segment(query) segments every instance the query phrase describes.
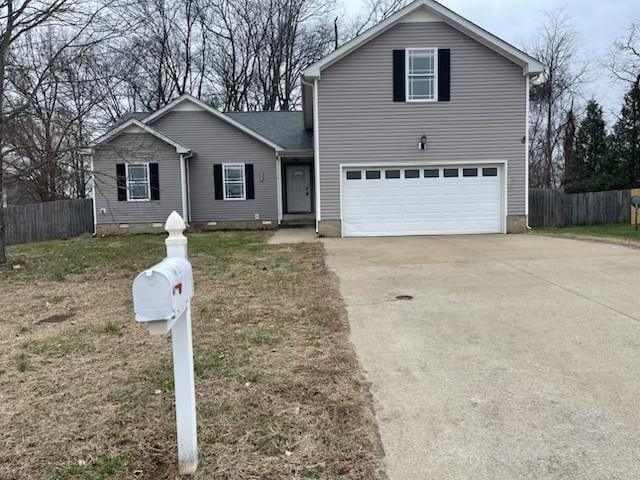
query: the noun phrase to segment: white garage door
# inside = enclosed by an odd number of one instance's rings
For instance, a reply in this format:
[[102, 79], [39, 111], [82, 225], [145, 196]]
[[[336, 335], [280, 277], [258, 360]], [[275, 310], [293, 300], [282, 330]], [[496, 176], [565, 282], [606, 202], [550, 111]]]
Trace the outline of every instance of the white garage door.
[[344, 167], [342, 174], [342, 210], [343, 232], [345, 236], [377, 236], [496, 233], [502, 232], [502, 167], [497, 165], [477, 165], [426, 167]]

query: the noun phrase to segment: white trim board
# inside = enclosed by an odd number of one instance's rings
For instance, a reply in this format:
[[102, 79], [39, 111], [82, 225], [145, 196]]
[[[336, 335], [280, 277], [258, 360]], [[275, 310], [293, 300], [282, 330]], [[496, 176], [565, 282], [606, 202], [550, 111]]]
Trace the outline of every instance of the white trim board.
[[[148, 124], [165, 115], [171, 111], [189, 111], [200, 110], [205, 111], [231, 125], [259, 141], [278, 151], [284, 150], [284, 148], [238, 122], [223, 113], [192, 96], [187, 94], [184, 94], [179, 97], [160, 109], [143, 119], [144, 124]], [[191, 102], [192, 105], [183, 105], [183, 102]]]
[[320, 160], [319, 124], [318, 86], [318, 80], [315, 78], [313, 85], [313, 123], [314, 145], [314, 177], [315, 199], [316, 203], [315, 207], [316, 221], [316, 233], [319, 233], [319, 222], [322, 220], [321, 207]]
[[283, 218], [283, 199], [282, 176], [282, 162], [280, 156], [276, 155], [276, 171], [277, 205], [277, 222], [279, 226], [282, 222]]
[[507, 160], [474, 160], [470, 161], [450, 160], [431, 161], [425, 160], [426, 161], [388, 162], [377, 162], [341, 163], [340, 165], [345, 168], [351, 168], [349, 167], [360, 168], [368, 167], [381, 168], [392, 168], [397, 166], [399, 168], [421, 166], [431, 166], [435, 167], [442, 166], [449, 166], [478, 165], [507, 165]]
[[529, 223], [528, 219], [529, 213], [529, 165], [530, 161], [529, 142], [530, 141], [529, 134], [530, 100], [530, 78], [526, 77], [525, 110], [525, 139], [524, 143], [525, 155], [525, 204], [526, 226], [529, 227]]
[[545, 67], [539, 61], [505, 41], [487, 31], [444, 6], [434, 0], [416, 0], [383, 21], [375, 25], [357, 37], [343, 45], [333, 52], [304, 70], [303, 77], [310, 79], [316, 79], [320, 78], [322, 70], [328, 67], [364, 44], [373, 39], [398, 23], [402, 23], [405, 18], [413, 19], [419, 9], [424, 9], [429, 14], [437, 16], [444, 22], [517, 64], [523, 67], [523, 75], [535, 75], [541, 73]]

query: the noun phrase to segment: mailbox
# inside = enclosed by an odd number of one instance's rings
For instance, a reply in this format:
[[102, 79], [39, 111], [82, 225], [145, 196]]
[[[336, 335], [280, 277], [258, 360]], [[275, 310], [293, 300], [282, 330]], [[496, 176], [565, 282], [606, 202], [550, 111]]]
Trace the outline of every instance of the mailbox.
[[188, 260], [178, 257], [169, 257], [138, 275], [133, 284], [133, 301], [136, 321], [148, 326], [151, 334], [156, 335], [166, 334], [178, 318], [186, 311], [193, 293], [193, 286], [192, 269]]

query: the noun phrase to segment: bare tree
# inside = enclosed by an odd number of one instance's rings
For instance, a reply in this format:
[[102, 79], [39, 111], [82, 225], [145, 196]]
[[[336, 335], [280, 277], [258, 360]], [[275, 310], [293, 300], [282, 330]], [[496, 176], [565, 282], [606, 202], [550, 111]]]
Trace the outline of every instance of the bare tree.
[[205, 2], [201, 0], [139, 0], [135, 2], [123, 2], [112, 8], [113, 22], [126, 32], [119, 40], [110, 42], [108, 56], [113, 59], [119, 68], [113, 73], [118, 82], [110, 81], [107, 86], [111, 91], [110, 110], [119, 111], [119, 103], [126, 103], [133, 109], [155, 110], [165, 105], [175, 97], [184, 93], [196, 93], [201, 89], [203, 74], [202, 50], [206, 47], [207, 36], [202, 33]]
[[627, 30], [626, 35], [616, 40], [611, 48], [610, 61], [608, 66], [613, 76], [618, 79], [631, 83], [640, 83], [640, 18], [631, 23]]
[[333, 24], [329, 19], [334, 7], [333, 2], [313, 0], [269, 0], [263, 3], [259, 16], [262, 34], [256, 37], [260, 41], [254, 43], [256, 87], [254, 94], [260, 108], [266, 110], [280, 109], [287, 110], [300, 104], [299, 78], [303, 69], [323, 56], [333, 47]]
[[407, 0], [365, 0], [364, 5], [364, 14], [355, 20], [354, 27], [350, 33], [351, 38], [359, 35], [369, 28], [384, 20], [409, 3]]
[[532, 83], [530, 95], [531, 104], [530, 159], [530, 177], [532, 186], [546, 188], [557, 187], [562, 179], [564, 162], [561, 150], [562, 144], [564, 120], [572, 106], [587, 71], [589, 67], [577, 58], [577, 48], [576, 33], [564, 11], [545, 12], [545, 21], [539, 33], [539, 39], [532, 49], [533, 54], [545, 67], [544, 72]]
[[[6, 142], [5, 138], [7, 121], [11, 120], [20, 110], [6, 101], [6, 85], [7, 65], [12, 49], [17, 42], [31, 31], [53, 20], [63, 22], [65, 17], [75, 6], [71, 0], [55, 0], [45, 1], [23, 0], [1, 0], [0, 5], [0, 72], [0, 198], [3, 198], [3, 180], [5, 167], [4, 156]], [[4, 212], [0, 207], [0, 266], [6, 264]]]
[[97, 129], [92, 119], [95, 106], [103, 101], [104, 96], [94, 81], [96, 52], [91, 43], [75, 48], [59, 49], [68, 43], [67, 35], [61, 30], [50, 28], [44, 30], [31, 32], [21, 41], [16, 44], [15, 51], [20, 53], [10, 63], [7, 90], [24, 105], [7, 123], [5, 134], [6, 141], [5, 160], [15, 179], [35, 198], [46, 201], [72, 196], [85, 197], [88, 177], [85, 158], [78, 153], [78, 146], [89, 143], [90, 135]]
[[[211, 37], [202, 53], [202, 62], [205, 66], [203, 87], [198, 95], [207, 97], [217, 106], [224, 110], [245, 110], [250, 108], [250, 90], [255, 80], [254, 73], [256, 63], [255, 44], [261, 45], [266, 30], [256, 20], [258, 5], [248, 0], [237, 0], [232, 2], [225, 0], [214, 0], [202, 17], [204, 34]], [[209, 87], [206, 93], [205, 87]]]
[[562, 183], [565, 187], [572, 184], [576, 176], [576, 160], [575, 149], [577, 126], [577, 121], [572, 105], [567, 112], [565, 121], [562, 130], [562, 137], [563, 148], [562, 150], [564, 166], [564, 173]]

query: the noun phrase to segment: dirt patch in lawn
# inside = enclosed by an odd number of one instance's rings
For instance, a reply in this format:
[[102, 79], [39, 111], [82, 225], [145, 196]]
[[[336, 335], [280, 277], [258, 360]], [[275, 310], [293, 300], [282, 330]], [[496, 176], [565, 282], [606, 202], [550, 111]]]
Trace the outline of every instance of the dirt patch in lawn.
[[[325, 267], [322, 244], [265, 245], [265, 233], [220, 233], [190, 235], [190, 252], [196, 283], [193, 326], [199, 427], [200, 465], [197, 479], [383, 479], [381, 455], [365, 383], [359, 371], [348, 337], [335, 280]], [[10, 248], [9, 254], [24, 267], [0, 273], [0, 413], [0, 479], [161, 479], [177, 477], [170, 338], [152, 337], [132, 319], [130, 286], [135, 273], [163, 257], [162, 236], [133, 236], [107, 239], [80, 239]], [[64, 322], [36, 324], [38, 320], [69, 315]]]

